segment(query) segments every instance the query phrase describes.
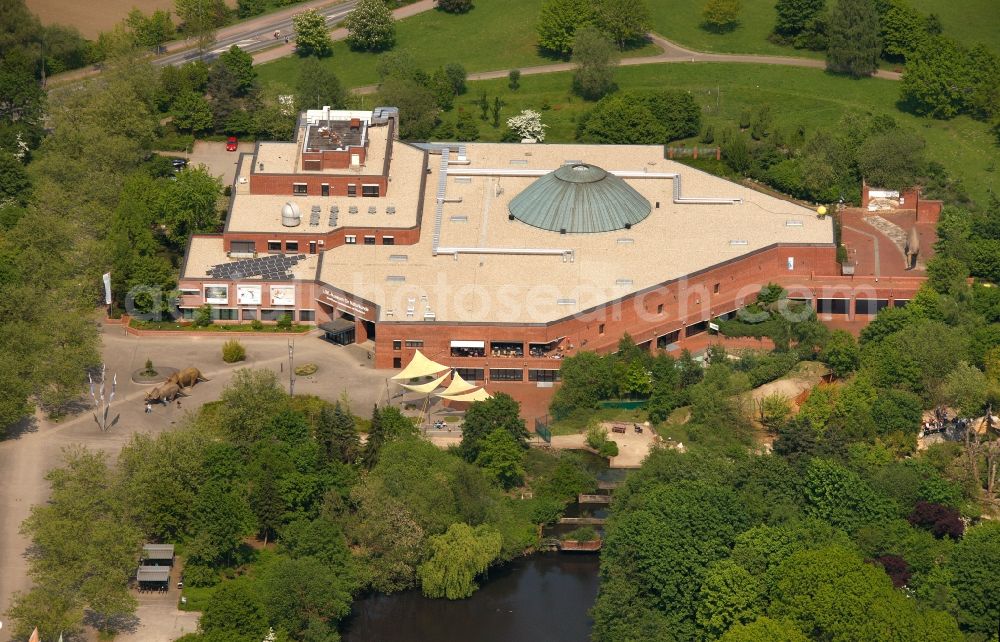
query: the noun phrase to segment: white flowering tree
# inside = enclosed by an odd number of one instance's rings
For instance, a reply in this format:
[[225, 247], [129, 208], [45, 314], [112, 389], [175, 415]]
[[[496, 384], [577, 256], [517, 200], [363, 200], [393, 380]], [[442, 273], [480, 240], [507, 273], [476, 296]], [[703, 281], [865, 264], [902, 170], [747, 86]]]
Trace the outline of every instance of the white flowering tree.
[[533, 110], [527, 109], [522, 111], [516, 116], [512, 117], [507, 120], [507, 125], [512, 131], [516, 132], [521, 139], [532, 139], [538, 142], [543, 142], [545, 137], [545, 129], [549, 126], [541, 123], [541, 114]]

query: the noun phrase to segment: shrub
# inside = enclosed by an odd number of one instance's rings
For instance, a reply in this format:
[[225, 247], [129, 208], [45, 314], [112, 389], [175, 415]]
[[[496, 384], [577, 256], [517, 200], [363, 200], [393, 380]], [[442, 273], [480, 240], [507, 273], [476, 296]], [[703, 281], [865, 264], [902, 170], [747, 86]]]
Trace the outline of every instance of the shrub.
[[912, 574], [909, 565], [904, 558], [896, 555], [884, 555], [874, 559], [874, 562], [882, 566], [886, 573], [891, 578], [894, 588], [902, 588], [908, 583]]
[[143, 376], [152, 377], [157, 375], [157, 372], [153, 365], [152, 359], [147, 358], [145, 363], [145, 367], [142, 373]]
[[603, 457], [609, 458], [618, 456], [619, 452], [619, 448], [615, 442], [607, 439], [598, 449], [598, 454]]
[[212, 309], [210, 304], [205, 304], [200, 306], [195, 314], [193, 325], [197, 327], [206, 327], [213, 324]]
[[280, 316], [276, 323], [277, 328], [284, 330], [290, 330], [292, 323], [292, 318], [291, 314], [287, 313]]
[[957, 510], [940, 504], [922, 501], [917, 503], [908, 518], [910, 524], [930, 531], [936, 538], [940, 539], [947, 536], [957, 540], [964, 534], [964, 524], [961, 520]]
[[253, 319], [250, 324], [251, 328], [256, 331], [260, 331], [264, 329], [264, 324], [258, 319]]
[[183, 573], [185, 584], [192, 587], [209, 587], [218, 584], [220, 580], [219, 573], [207, 565], [196, 563], [188, 563], [184, 568], [184, 573]]
[[245, 349], [239, 341], [233, 339], [225, 342], [222, 349], [223, 359], [226, 363], [233, 363], [244, 360], [246, 356], [246, 352]]
[[508, 87], [515, 92], [518, 88], [519, 90], [521, 73], [519, 69], [512, 69], [508, 74]]
[[592, 541], [599, 538], [595, 529], [591, 526], [583, 526], [563, 535], [561, 539], [573, 541]]
[[586, 440], [588, 446], [597, 450], [607, 441], [607, 431], [601, 424], [595, 424], [588, 429]]

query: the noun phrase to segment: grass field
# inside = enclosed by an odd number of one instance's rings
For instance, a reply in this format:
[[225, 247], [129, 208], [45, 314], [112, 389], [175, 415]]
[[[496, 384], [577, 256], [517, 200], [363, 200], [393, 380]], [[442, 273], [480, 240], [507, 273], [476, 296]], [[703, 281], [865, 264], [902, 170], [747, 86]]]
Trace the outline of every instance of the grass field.
[[925, 14], [936, 13], [940, 16], [944, 29], [944, 34], [970, 46], [981, 42], [1000, 55], [1000, 4], [995, 0], [960, 0], [949, 2], [938, 0], [909, 0], [911, 6]]
[[[986, 124], [965, 117], [944, 121], [921, 118], [899, 111], [896, 106], [900, 84], [893, 81], [875, 79], [855, 80], [829, 75], [814, 69], [749, 64], [677, 63], [619, 68], [616, 78], [621, 89], [675, 88], [691, 92], [703, 106], [703, 123], [733, 123], [744, 108], [769, 103], [777, 128], [788, 131], [801, 125], [809, 132], [821, 127], [834, 127], [842, 115], [850, 110], [888, 114], [901, 123], [919, 131], [926, 141], [930, 158], [939, 161], [955, 176], [962, 178], [973, 197], [983, 202], [991, 184], [994, 192], [1000, 191], [997, 169], [998, 147]], [[525, 108], [543, 109], [543, 122], [549, 125], [547, 142], [573, 142], [578, 116], [593, 105], [570, 94], [570, 73], [523, 76], [520, 90], [512, 93], [504, 80], [472, 82], [468, 93], [456, 100], [456, 108], [443, 116], [453, 120], [459, 106], [478, 114], [474, 101], [483, 89], [490, 97], [500, 95], [507, 104], [502, 113], [502, 120]], [[502, 132], [479, 120], [482, 140], [498, 140]]]
[[[536, 45], [537, 38], [535, 27], [542, 0], [477, 0], [474, 9], [466, 14], [458, 15], [437, 11], [429, 11], [398, 22], [396, 26], [397, 42], [395, 50], [407, 50], [420, 68], [429, 71], [451, 62], [459, 62], [470, 72], [543, 65], [559, 60], [541, 55]], [[343, 41], [334, 44], [333, 56], [325, 60], [345, 86], [352, 87], [377, 83], [376, 62], [379, 54], [352, 52]], [[289, 89], [295, 85], [300, 69], [300, 60], [290, 57], [256, 67], [261, 80], [279, 88]], [[626, 52], [627, 56], [655, 55], [660, 49], [650, 46]]]
[[767, 40], [775, 21], [774, 0], [752, 0], [742, 3], [741, 22], [733, 31], [722, 34], [714, 33], [701, 28], [704, 0], [651, 0], [649, 4], [654, 31], [689, 48], [708, 52], [731, 53], [744, 53], [788, 56], [823, 57], [821, 52], [813, 52], [775, 45]]

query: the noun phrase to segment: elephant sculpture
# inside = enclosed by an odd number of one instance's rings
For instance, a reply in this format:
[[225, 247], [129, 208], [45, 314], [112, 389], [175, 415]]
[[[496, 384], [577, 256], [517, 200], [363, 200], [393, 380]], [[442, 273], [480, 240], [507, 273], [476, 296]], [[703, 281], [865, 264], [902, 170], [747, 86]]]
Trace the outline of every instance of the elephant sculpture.
[[904, 250], [906, 259], [906, 269], [910, 270], [916, 267], [917, 258], [920, 250], [920, 245], [919, 236], [915, 227], [911, 227], [907, 237]]
[[167, 381], [177, 383], [180, 387], [184, 388], [193, 387], [197, 382], [210, 381], [200, 371], [198, 368], [190, 367], [173, 374]]

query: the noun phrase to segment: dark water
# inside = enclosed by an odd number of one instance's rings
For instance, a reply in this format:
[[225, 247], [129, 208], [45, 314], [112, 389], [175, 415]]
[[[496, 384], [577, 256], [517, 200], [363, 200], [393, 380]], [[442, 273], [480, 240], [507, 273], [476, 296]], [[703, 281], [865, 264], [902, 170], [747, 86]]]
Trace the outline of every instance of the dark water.
[[391, 595], [374, 595], [356, 601], [343, 638], [347, 642], [391, 641], [412, 642], [515, 642], [523, 640], [536, 640], [540, 642], [584, 642], [588, 639], [592, 623], [587, 613], [595, 601], [598, 589], [598, 555], [549, 553], [519, 559], [498, 569], [492, 570], [477, 592], [469, 599], [457, 601], [426, 599], [417, 590]]

